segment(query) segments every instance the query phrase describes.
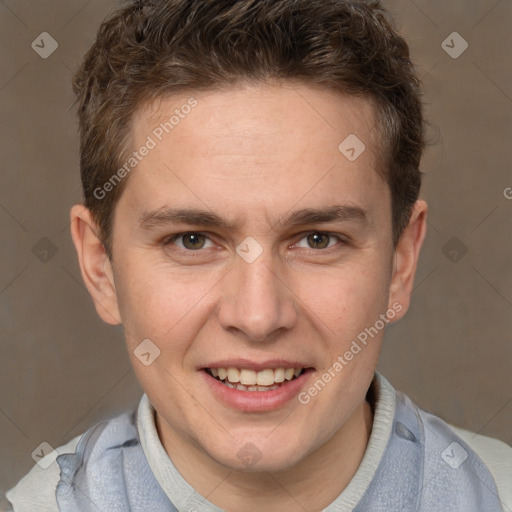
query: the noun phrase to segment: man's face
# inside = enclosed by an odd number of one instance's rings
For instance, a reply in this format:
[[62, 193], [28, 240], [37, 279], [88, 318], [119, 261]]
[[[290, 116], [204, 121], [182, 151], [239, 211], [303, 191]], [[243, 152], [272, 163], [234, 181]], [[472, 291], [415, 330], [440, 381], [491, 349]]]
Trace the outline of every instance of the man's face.
[[[393, 263], [390, 189], [378, 175], [377, 136], [373, 111], [367, 101], [305, 86], [253, 87], [174, 96], [138, 113], [133, 122], [133, 149], [145, 145], [150, 135], [157, 144], [132, 172], [115, 211], [112, 264], [118, 307], [134, 369], [158, 416], [157, 422], [162, 440], [178, 439], [231, 468], [245, 468], [244, 450], [259, 453], [255, 470], [289, 468], [325, 443], [362, 405], [377, 363], [383, 329], [359, 345], [350, 361], [343, 357], [353, 346], [352, 342], [392, 307], [394, 298], [390, 292]], [[305, 374], [270, 391], [232, 389], [204, 371], [229, 367], [245, 370], [266, 370], [262, 378], [279, 379], [280, 368], [307, 368]], [[192, 96], [198, 103], [160, 142], [153, 133], [160, 123], [169, 119]], [[211, 224], [203, 219], [173, 223], [170, 210], [204, 210], [234, 227]], [[159, 348], [161, 355], [146, 367], [133, 352], [146, 338]], [[286, 222], [296, 212], [305, 210], [338, 211], [337, 218], [297, 217], [298, 223]], [[353, 162], [349, 158], [363, 147], [352, 137], [348, 148], [338, 145], [353, 134], [367, 147]], [[321, 379], [316, 393], [307, 391]], [[254, 373], [243, 371], [248, 383]], [[342, 370], [333, 364], [343, 358]]]

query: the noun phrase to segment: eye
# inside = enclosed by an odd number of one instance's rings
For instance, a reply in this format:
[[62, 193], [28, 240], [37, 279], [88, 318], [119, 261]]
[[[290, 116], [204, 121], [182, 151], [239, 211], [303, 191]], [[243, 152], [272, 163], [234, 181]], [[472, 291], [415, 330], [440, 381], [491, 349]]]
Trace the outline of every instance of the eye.
[[[308, 244], [308, 248], [316, 250], [321, 249], [327, 249], [337, 244], [335, 243], [330, 244], [331, 241], [339, 241], [343, 242], [343, 240], [338, 236], [327, 233], [321, 232], [310, 232], [304, 236], [301, 240], [306, 240]], [[300, 241], [296, 246], [300, 247]]]
[[[165, 240], [165, 245], [169, 245], [173, 244], [178, 246], [181, 249], [192, 251], [197, 251], [197, 250], [205, 248], [205, 241], [209, 240], [207, 236], [201, 233], [195, 232], [188, 232], [184, 233], [179, 233]], [[181, 245], [175, 242], [179, 241], [178, 240], [183, 240]]]

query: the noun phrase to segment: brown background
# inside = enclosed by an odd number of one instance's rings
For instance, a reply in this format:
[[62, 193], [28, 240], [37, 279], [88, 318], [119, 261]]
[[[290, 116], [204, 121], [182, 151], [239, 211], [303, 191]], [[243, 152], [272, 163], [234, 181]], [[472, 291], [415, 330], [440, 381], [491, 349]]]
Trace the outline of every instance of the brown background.
[[[512, 311], [511, 233], [512, 201], [505, 198], [504, 190], [512, 185], [512, 75], [510, 52], [512, 45], [512, 0], [475, 0], [439, 1], [384, 0], [411, 46], [413, 58], [424, 80], [426, 114], [431, 123], [430, 136], [437, 143], [426, 152], [422, 167], [426, 174], [422, 196], [429, 202], [429, 231], [419, 265], [411, 309], [404, 319], [387, 330], [379, 369], [390, 381], [424, 408], [456, 425], [512, 443], [512, 371], [511, 315]], [[0, 328], [2, 356], [0, 360], [0, 496], [35, 464], [30, 455], [43, 440], [58, 447], [99, 420], [137, 405], [142, 393], [126, 353], [121, 329], [102, 324], [82, 283], [68, 229], [69, 206], [80, 199], [76, 125], [70, 76], [102, 20], [116, 2], [101, 0], [47, 0], [0, 0], [0, 113], [2, 121], [0, 137], [0, 233]], [[47, 59], [42, 59], [30, 45], [45, 30], [56, 39], [60, 47]], [[455, 30], [470, 44], [458, 59], [451, 58], [440, 45]]]

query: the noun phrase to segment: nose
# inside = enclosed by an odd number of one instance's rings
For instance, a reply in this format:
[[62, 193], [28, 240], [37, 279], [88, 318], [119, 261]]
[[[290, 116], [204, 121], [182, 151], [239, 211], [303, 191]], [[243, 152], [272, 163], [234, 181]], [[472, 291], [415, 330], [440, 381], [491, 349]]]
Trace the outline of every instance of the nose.
[[235, 267], [228, 273], [223, 281], [222, 296], [218, 312], [218, 319], [223, 328], [236, 334], [242, 333], [249, 340], [258, 342], [271, 341], [278, 335], [291, 328], [296, 324], [298, 316], [298, 310], [294, 294], [286, 281], [285, 272], [272, 262], [272, 255], [265, 251], [255, 261], [248, 263], [239, 257], [236, 258]]

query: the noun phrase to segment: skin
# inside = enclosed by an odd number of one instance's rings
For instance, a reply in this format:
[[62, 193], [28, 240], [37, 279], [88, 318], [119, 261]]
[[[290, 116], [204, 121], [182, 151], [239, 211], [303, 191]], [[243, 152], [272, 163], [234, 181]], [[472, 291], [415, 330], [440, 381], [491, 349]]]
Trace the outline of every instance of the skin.
[[[324, 509], [340, 494], [353, 477], [364, 455], [373, 422], [372, 410], [364, 398], [373, 377], [381, 347], [384, 328], [306, 405], [294, 399], [275, 411], [248, 413], [221, 404], [200, 376], [199, 369], [216, 360], [241, 357], [257, 361], [278, 358], [304, 362], [316, 369], [308, 382], [312, 383], [349, 349], [351, 342], [394, 304], [403, 307], [393, 321], [402, 317], [408, 309], [418, 257], [425, 236], [427, 204], [419, 199], [399, 243], [393, 248], [389, 188], [377, 173], [379, 150], [373, 107], [369, 101], [303, 85], [282, 84], [234, 86], [228, 90], [176, 95], [140, 109], [132, 121], [133, 147], [138, 149], [157, 125], [193, 96], [199, 104], [133, 170], [115, 210], [112, 261], [107, 258], [89, 211], [79, 204], [71, 210], [72, 234], [79, 258], [82, 275], [103, 321], [124, 326], [127, 345], [136, 375], [156, 410], [156, 426], [164, 448], [184, 478], [208, 500], [227, 511], [250, 512], [263, 509], [285, 511]], [[176, 206], [202, 208], [241, 225], [236, 230], [187, 224], [140, 227], [140, 217], [156, 209]], [[367, 211], [366, 223], [356, 219], [282, 227], [277, 220], [300, 208], [322, 208], [336, 204], [355, 206]], [[366, 150], [352, 163], [339, 152], [338, 145], [351, 133], [365, 143]], [[132, 351], [148, 337], [162, 352], [150, 366], [143, 366]], [[235, 250], [250, 235], [259, 243], [264, 252], [249, 265]], [[262, 457], [250, 467], [236, 455], [248, 441], [257, 447]], [[197, 241], [181, 238], [165, 246], [171, 235], [192, 231], [207, 235]], [[316, 249], [310, 232], [326, 233]]]

